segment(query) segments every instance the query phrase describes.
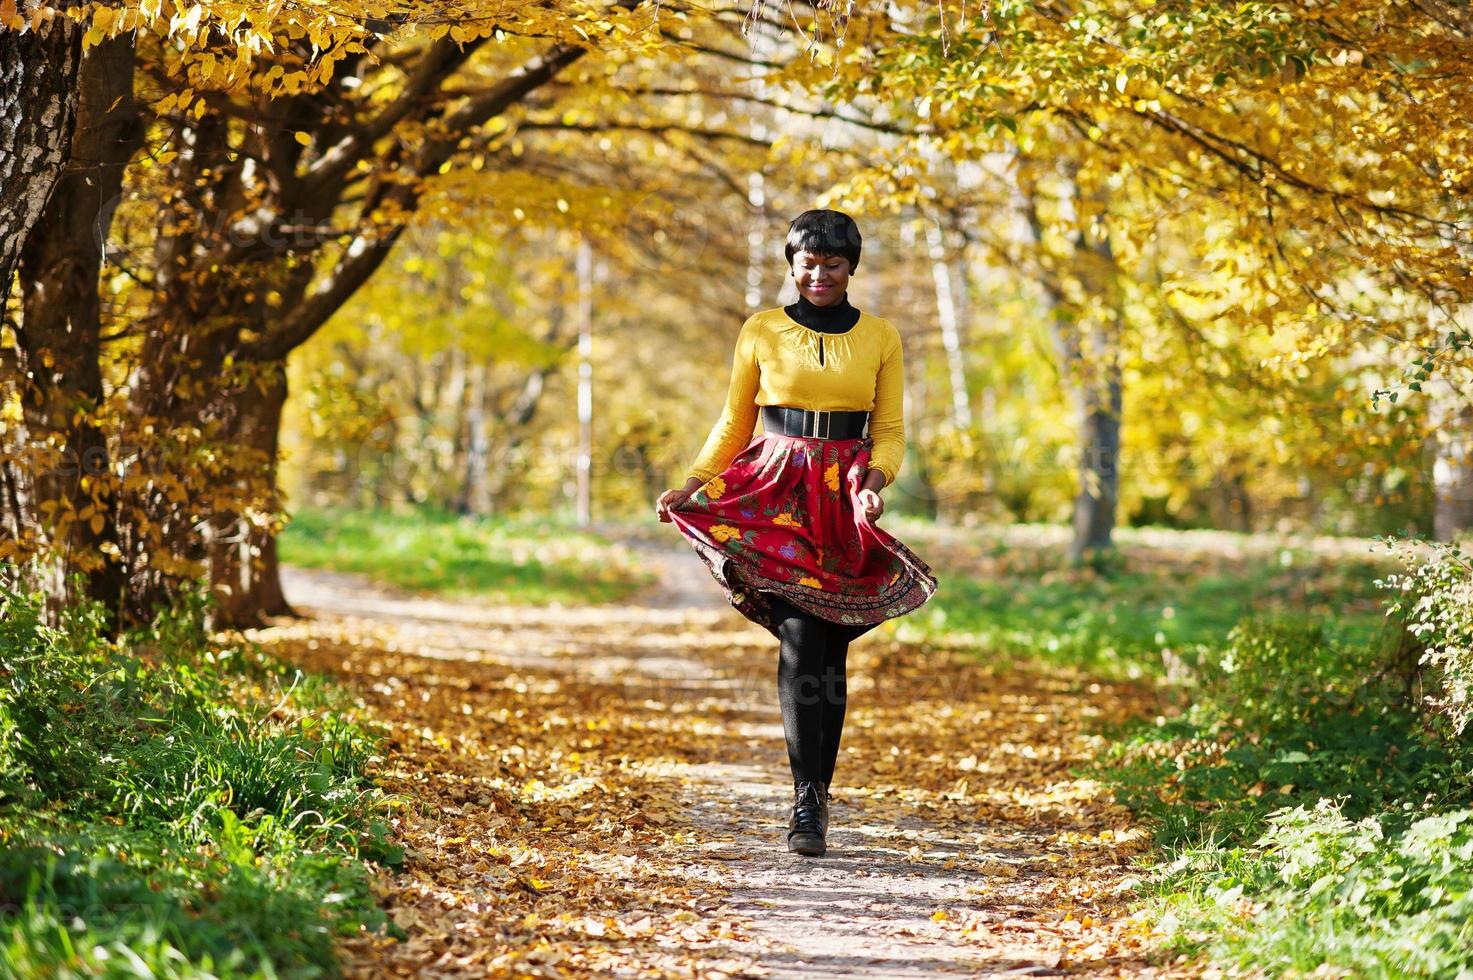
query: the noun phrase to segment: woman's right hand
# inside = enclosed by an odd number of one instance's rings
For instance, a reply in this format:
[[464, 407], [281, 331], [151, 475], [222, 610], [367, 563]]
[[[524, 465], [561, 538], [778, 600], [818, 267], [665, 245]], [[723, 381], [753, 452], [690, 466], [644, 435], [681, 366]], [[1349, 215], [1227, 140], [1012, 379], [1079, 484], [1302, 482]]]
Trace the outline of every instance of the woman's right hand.
[[655, 509], [659, 521], [669, 523], [671, 519], [669, 511], [680, 506], [699, 488], [700, 483], [693, 487], [674, 488], [664, 491], [657, 500]]

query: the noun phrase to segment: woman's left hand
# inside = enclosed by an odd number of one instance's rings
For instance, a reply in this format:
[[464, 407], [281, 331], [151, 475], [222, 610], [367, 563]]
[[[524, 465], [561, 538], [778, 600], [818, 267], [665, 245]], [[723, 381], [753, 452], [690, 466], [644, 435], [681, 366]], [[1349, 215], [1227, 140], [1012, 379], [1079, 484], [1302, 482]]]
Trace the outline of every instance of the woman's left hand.
[[858, 503], [868, 521], [873, 522], [884, 512], [884, 502], [877, 490], [862, 488], [857, 495]]

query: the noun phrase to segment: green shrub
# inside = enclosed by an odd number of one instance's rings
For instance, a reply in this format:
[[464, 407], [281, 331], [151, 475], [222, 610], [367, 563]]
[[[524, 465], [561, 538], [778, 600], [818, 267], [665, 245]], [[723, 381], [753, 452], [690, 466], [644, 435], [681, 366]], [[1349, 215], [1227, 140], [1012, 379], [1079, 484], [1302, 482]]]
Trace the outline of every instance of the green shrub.
[[1174, 934], [1176, 949], [1205, 951], [1219, 962], [1268, 975], [1308, 975], [1318, 971], [1369, 978], [1473, 976], [1473, 813], [1466, 809], [1438, 810], [1400, 807], [1352, 821], [1334, 801], [1322, 800], [1312, 806], [1297, 806], [1270, 813], [1264, 833], [1249, 847], [1189, 849], [1159, 871], [1153, 886], [1158, 924]]
[[57, 628], [44, 624], [41, 596], [26, 597], [0, 588], [0, 803], [38, 793], [45, 799], [80, 790], [94, 779], [104, 747], [124, 736], [142, 706], [137, 684], [137, 665], [118, 656], [100, 637], [102, 623], [98, 607], [65, 608]]
[[1393, 629], [1373, 642], [1340, 641], [1324, 621], [1257, 615], [1241, 620], [1188, 671], [1190, 703], [1183, 714], [1117, 732], [1117, 744], [1094, 772], [1115, 785], [1117, 797], [1149, 820], [1168, 858], [1152, 868], [1146, 887], [1158, 926], [1172, 935], [1172, 949], [1206, 953], [1219, 964], [1266, 975], [1350, 975], [1358, 977], [1473, 977], [1473, 812], [1473, 754], [1455, 732], [1465, 620], [1464, 574], [1446, 556], [1418, 567], [1411, 577], [1391, 576], [1388, 615], [1401, 615], [1430, 641], [1411, 658], [1433, 673], [1434, 706], [1450, 724], [1429, 725], [1426, 701], [1410, 696], [1403, 636]]
[[[40, 597], [0, 592], [0, 891], [10, 907], [0, 934], [0, 971], [10, 975], [317, 976], [335, 973], [334, 936], [386, 925], [369, 892], [366, 860], [397, 861], [402, 853], [388, 841], [383, 814], [390, 802], [365, 778], [376, 744], [374, 734], [342, 716], [343, 697], [254, 647], [211, 643], [203, 625], [208, 606], [199, 593], [188, 597], [145, 629], [109, 642], [96, 608], [65, 609], [56, 628], [44, 624]], [[247, 692], [275, 686], [269, 705]]]
[[1427, 669], [1429, 685], [1425, 697], [1426, 706], [1448, 719], [1451, 738], [1461, 737], [1473, 715], [1473, 567], [1457, 543], [1420, 543], [1430, 550], [1421, 556], [1414, 548], [1399, 548], [1395, 539], [1389, 539], [1391, 550], [1398, 550], [1407, 571], [1390, 574], [1376, 582], [1393, 593], [1387, 603], [1387, 616], [1399, 619], [1415, 644], [1419, 666]]
[[200, 852], [151, 828], [135, 830], [91, 826], [78, 831], [42, 824], [15, 829], [0, 854], [0, 888], [13, 904], [0, 931], [0, 962], [12, 976], [87, 975], [94, 974], [188, 976], [318, 976], [334, 973], [333, 944], [338, 933], [357, 929], [358, 916], [344, 916], [344, 906], [372, 907], [365, 872], [341, 854], [297, 850], [271, 853], [271, 860], [258, 862], [254, 850]]
[[1359, 687], [1367, 657], [1328, 644], [1322, 625], [1302, 618], [1247, 618], [1233, 626], [1220, 653], [1204, 655], [1198, 668], [1200, 675], [1194, 695], [1196, 702], [1210, 704], [1245, 730], [1257, 730], [1321, 714], [1329, 701], [1336, 710], [1349, 702]]

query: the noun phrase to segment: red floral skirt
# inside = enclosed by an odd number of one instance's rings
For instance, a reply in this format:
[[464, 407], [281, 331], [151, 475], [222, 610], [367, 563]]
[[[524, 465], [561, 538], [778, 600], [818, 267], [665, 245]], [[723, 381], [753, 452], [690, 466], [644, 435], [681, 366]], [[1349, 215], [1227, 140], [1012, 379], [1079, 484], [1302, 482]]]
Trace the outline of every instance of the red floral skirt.
[[874, 626], [918, 608], [934, 594], [938, 584], [929, 566], [907, 546], [866, 518], [857, 498], [870, 461], [872, 438], [823, 439], [762, 433], [727, 466], [670, 513], [673, 523], [695, 548], [736, 610], [778, 636], [779, 611], [770, 600], [775, 595], [818, 617], [854, 627], [849, 634], [856, 637]]

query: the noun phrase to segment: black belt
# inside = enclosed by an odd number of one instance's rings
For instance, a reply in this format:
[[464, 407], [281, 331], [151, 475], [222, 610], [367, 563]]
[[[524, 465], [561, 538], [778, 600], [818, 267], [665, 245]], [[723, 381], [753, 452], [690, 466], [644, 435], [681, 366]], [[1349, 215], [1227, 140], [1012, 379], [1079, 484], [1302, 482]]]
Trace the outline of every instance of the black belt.
[[870, 412], [862, 410], [850, 411], [838, 410], [834, 411], [810, 410], [793, 407], [762, 405], [764, 432], [776, 435], [830, 439], [847, 439], [864, 437]]

